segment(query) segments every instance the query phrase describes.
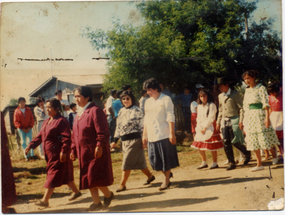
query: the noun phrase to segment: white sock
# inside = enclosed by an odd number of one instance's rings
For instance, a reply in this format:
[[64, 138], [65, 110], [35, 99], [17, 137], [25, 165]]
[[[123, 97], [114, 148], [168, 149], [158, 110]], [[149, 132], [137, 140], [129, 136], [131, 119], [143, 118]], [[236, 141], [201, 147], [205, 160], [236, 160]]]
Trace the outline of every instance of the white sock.
[[217, 166], [217, 162], [213, 162], [212, 166]]
[[206, 161], [202, 161], [201, 166], [203, 166], [207, 165], [207, 162]]

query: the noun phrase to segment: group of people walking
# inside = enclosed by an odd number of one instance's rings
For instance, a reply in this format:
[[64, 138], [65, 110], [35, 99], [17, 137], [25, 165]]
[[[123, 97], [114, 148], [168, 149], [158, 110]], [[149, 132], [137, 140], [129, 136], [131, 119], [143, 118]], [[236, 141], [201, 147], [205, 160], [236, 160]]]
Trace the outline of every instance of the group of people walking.
[[[114, 183], [110, 150], [115, 147], [119, 139], [121, 139], [123, 157], [121, 182], [116, 192], [121, 192], [127, 189], [126, 184], [132, 170], [141, 170], [146, 176], [146, 185], [154, 181], [155, 177], [147, 167], [143, 149], [148, 148], [148, 156], [151, 167], [156, 171], [162, 171], [164, 179], [158, 190], [164, 190], [170, 187], [173, 174], [171, 170], [179, 166], [178, 157], [176, 147], [174, 105], [172, 99], [163, 93], [159, 82], [152, 77], [143, 83], [143, 95], [148, 94], [149, 98], [144, 99], [143, 111], [138, 105], [129, 85], [120, 92], [111, 91], [111, 97], [106, 104], [106, 113], [92, 102], [92, 89], [84, 86], [74, 89], [74, 95], [78, 108], [77, 113], [72, 116], [74, 120], [71, 127], [64, 112], [68, 108], [57, 98], [48, 99], [44, 107], [41, 98], [38, 102], [38, 107], [35, 111], [42, 122], [37, 135], [28, 145], [23, 142], [23, 146], [27, 159], [31, 156], [32, 150], [43, 143], [42, 149], [47, 165], [47, 179], [44, 186], [46, 190], [42, 199], [36, 203], [38, 206], [47, 207], [51, 196], [55, 188], [67, 184], [73, 192], [69, 200], [74, 200], [82, 195], [80, 190], [89, 188], [93, 201], [87, 211], [95, 211], [100, 209], [104, 206], [108, 207], [115, 195], [107, 187]], [[256, 83], [257, 71], [249, 70], [244, 73], [242, 77], [248, 86], [243, 97], [240, 93], [231, 88], [231, 83], [229, 79], [224, 77], [218, 79], [218, 85], [221, 92], [218, 98], [219, 104], [217, 109], [212, 94], [201, 86], [196, 96], [197, 100], [194, 108], [197, 113], [194, 141], [191, 146], [199, 150], [202, 162], [198, 169], [208, 168], [205, 151], [211, 150], [213, 158], [213, 163], [210, 169], [218, 168], [217, 157], [217, 150], [224, 148], [229, 164], [227, 171], [236, 168], [232, 146], [240, 150], [245, 156], [244, 164], [246, 165], [251, 159], [250, 151], [254, 151], [257, 159], [257, 164], [251, 171], [263, 170], [260, 153], [260, 149], [268, 150], [272, 153], [274, 165], [278, 162], [275, 146], [280, 145], [279, 151], [283, 154], [283, 136], [281, 131], [278, 136], [270, 124], [269, 114], [275, 111], [282, 112], [282, 102], [278, 92], [272, 90], [272, 98], [268, 100], [266, 88], [260, 84]], [[15, 112], [14, 119], [15, 125], [24, 135], [28, 135], [33, 125], [33, 117], [29, 109], [22, 107], [23, 99], [19, 98], [19, 106]], [[79, 189], [75, 186], [72, 163], [77, 158], [79, 162], [80, 174]], [[282, 128], [283, 120], [280, 124], [280, 112], [271, 123], [277, 128]], [[118, 96], [121, 106], [118, 111], [113, 110], [112, 105]], [[103, 205], [99, 198], [99, 189], [104, 195]], [[29, 123], [23, 124], [17, 122], [30, 117]], [[273, 102], [271, 107], [269, 101]], [[188, 107], [190, 111], [190, 102]]]

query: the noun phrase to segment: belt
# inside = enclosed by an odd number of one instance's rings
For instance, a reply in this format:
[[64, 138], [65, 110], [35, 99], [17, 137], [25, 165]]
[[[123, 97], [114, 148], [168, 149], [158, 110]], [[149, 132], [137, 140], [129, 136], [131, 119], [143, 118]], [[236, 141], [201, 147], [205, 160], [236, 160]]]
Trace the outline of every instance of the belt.
[[257, 109], [262, 109], [262, 105], [263, 107], [262, 103], [252, 103], [254, 104], [249, 104], [249, 108], [250, 110]]
[[121, 140], [124, 141], [135, 139], [141, 138], [141, 133], [139, 132], [135, 132], [137, 133], [132, 133], [124, 135], [121, 137]]

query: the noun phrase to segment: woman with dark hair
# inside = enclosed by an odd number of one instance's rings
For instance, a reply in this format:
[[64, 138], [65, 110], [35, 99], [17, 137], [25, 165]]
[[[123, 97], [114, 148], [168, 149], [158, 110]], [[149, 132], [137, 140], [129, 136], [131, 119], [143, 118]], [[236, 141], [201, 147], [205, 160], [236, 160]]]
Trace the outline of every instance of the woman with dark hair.
[[165, 95], [161, 93], [161, 89], [158, 82], [153, 78], [144, 81], [143, 87], [147, 92], [150, 98], [146, 100], [145, 107], [145, 114], [143, 136], [142, 140], [144, 146], [149, 148], [148, 152], [150, 163], [153, 169], [159, 171], [163, 171], [165, 177], [164, 181], [158, 190], [165, 190], [171, 186], [170, 179], [172, 176], [171, 169], [177, 167], [179, 165], [176, 147], [176, 141], [174, 125], [175, 121], [174, 112], [174, 106], [170, 97]]
[[109, 138], [110, 134], [106, 117], [102, 109], [96, 106], [95, 103], [91, 103], [92, 99], [92, 90], [88, 87], [82, 86], [74, 89], [74, 96], [77, 104], [80, 108], [75, 118], [73, 126], [72, 143], [72, 150], [70, 156], [71, 160], [75, 162], [75, 156], [78, 156], [80, 171], [80, 189], [89, 189], [92, 196], [93, 202], [87, 210], [92, 211], [100, 210], [103, 207], [99, 197], [99, 189], [104, 195], [104, 206], [108, 207], [114, 197], [113, 192], [110, 191], [108, 187], [113, 183], [113, 176], [109, 142]]
[[122, 92], [120, 98], [121, 102], [124, 107], [120, 110], [117, 120], [117, 122], [114, 141], [111, 145], [111, 147], [115, 147], [117, 142], [120, 137], [122, 141], [123, 156], [122, 171], [123, 169], [122, 176], [120, 186], [115, 192], [120, 192], [126, 190], [126, 183], [130, 174], [131, 170], [140, 169], [148, 178], [145, 184], [150, 184], [155, 178], [150, 172], [147, 167], [144, 152], [144, 148], [142, 142], [141, 136], [143, 129], [143, 114], [142, 110], [135, 105], [135, 98], [131, 91], [127, 90]]
[[[47, 117], [46, 111], [44, 105], [44, 99], [43, 101], [42, 97], [37, 97], [36, 101], [36, 105], [37, 105], [34, 109], [34, 114], [36, 118], [37, 124], [37, 133], [39, 133], [42, 127], [44, 121]], [[40, 149], [41, 159], [45, 159], [43, 155], [44, 154], [42, 146], [42, 144], [39, 145]]]
[[35, 203], [37, 206], [48, 207], [49, 205], [49, 200], [55, 188], [55, 187], [59, 187], [64, 184], [67, 184], [72, 190], [74, 192], [69, 200], [73, 200], [82, 195], [74, 183], [73, 170], [73, 166], [72, 162], [69, 157], [70, 151], [71, 139], [71, 135], [68, 121], [60, 114], [61, 107], [61, 103], [57, 99], [53, 98], [46, 101], [46, 107], [47, 113], [50, 117], [44, 121], [42, 128], [35, 138], [31, 142], [25, 151], [26, 154], [32, 149], [36, 148], [39, 144], [43, 143], [44, 154], [47, 164], [46, 171], [47, 169], [47, 179], [44, 185], [46, 189], [45, 193], [42, 199]]
[[[15, 110], [14, 113], [14, 117], [13, 119], [14, 125], [17, 129], [21, 140], [21, 143], [24, 151], [24, 153], [27, 146], [32, 139], [32, 129], [34, 125], [34, 118], [31, 109], [28, 107], [26, 107], [26, 102], [25, 98], [21, 97], [19, 97], [18, 102], [18, 106]], [[31, 157], [32, 159], [34, 156], [34, 152], [33, 150], [28, 154], [24, 154], [26, 161], [29, 161]], [[29, 139], [27, 143], [27, 138]]]
[[217, 163], [217, 150], [224, 148], [223, 141], [220, 136], [220, 132], [215, 129], [216, 125], [216, 120], [215, 122], [217, 109], [213, 97], [210, 92], [203, 89], [199, 92], [197, 101], [198, 105], [197, 112], [197, 118], [196, 135], [192, 144], [191, 147], [199, 149], [199, 151], [202, 162], [200, 166], [197, 169], [207, 168], [208, 166], [206, 160], [206, 156], [205, 151], [207, 150], [211, 151], [213, 159], [213, 163], [210, 169], [214, 169], [219, 167]]
[[272, 162], [273, 164], [277, 164], [278, 160], [275, 149], [275, 146], [280, 144], [278, 140], [277, 136], [274, 130], [270, 124], [269, 113], [269, 104], [267, 91], [265, 87], [260, 83], [256, 83], [256, 79], [258, 75], [258, 71], [252, 69], [244, 72], [242, 76], [245, 82], [248, 86], [245, 91], [243, 103], [243, 107], [245, 111], [245, 115], [244, 119], [247, 118], [247, 123], [245, 124], [245, 128], [244, 130], [246, 134], [245, 140], [247, 145], [247, 150], [254, 151], [257, 159], [257, 165], [250, 171], [258, 171], [264, 169], [261, 159], [260, 149], [265, 149], [270, 150], [273, 157]]

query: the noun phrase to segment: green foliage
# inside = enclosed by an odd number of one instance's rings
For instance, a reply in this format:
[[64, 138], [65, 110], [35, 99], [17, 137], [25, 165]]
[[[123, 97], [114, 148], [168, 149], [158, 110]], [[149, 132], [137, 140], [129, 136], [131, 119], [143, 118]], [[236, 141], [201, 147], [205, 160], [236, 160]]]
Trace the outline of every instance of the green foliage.
[[122, 25], [118, 22], [114, 23], [113, 29], [105, 32], [100, 29], [93, 30], [88, 26], [82, 34], [88, 38], [95, 49], [107, 49], [107, 55], [110, 59], [108, 65], [109, 72], [106, 76], [104, 82], [104, 88], [107, 92], [111, 88], [120, 89], [123, 84], [131, 84], [133, 90], [137, 95], [142, 88], [142, 82], [151, 77], [157, 78], [161, 81], [173, 92], [179, 92], [187, 84], [193, 87], [196, 83], [209, 84], [218, 76], [227, 75], [240, 79], [244, 69], [255, 68], [260, 71], [265, 81], [270, 77], [280, 78], [280, 60], [278, 56], [280, 41], [276, 33], [271, 30], [272, 20], [261, 21], [259, 25], [255, 22], [250, 26], [247, 40], [245, 30], [245, 21], [256, 8], [256, 3], [243, 0], [167, 0], [163, 1], [145, 1], [137, 5], [144, 19], [143, 25], [136, 27], [129, 25]]
[[18, 100], [14, 98], [12, 98], [11, 100], [10, 98], [9, 105], [10, 106], [17, 106], [18, 104]]

